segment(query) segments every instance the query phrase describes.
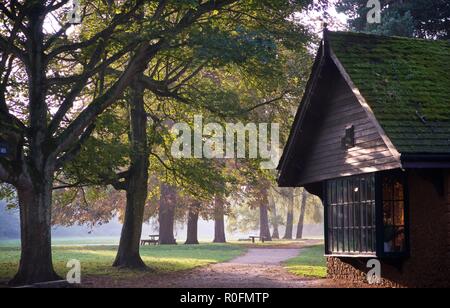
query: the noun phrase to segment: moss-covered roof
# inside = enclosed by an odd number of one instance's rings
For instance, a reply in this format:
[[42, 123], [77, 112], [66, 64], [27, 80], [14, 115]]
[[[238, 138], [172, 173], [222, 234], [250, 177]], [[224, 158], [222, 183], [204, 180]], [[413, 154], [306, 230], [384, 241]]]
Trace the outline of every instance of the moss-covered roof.
[[331, 48], [367, 102], [372, 108], [377, 119], [400, 153], [450, 153], [450, 42], [422, 40], [394, 37], [388, 37], [347, 32], [328, 32], [328, 40]]

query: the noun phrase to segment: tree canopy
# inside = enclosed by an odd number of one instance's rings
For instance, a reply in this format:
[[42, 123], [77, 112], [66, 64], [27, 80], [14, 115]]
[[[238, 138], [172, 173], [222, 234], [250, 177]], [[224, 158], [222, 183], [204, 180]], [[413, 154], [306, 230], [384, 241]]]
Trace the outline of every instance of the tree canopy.
[[367, 0], [338, 0], [337, 5], [338, 11], [343, 12], [350, 16], [349, 23], [350, 28], [357, 31], [363, 31], [376, 34], [415, 37], [435, 39], [449, 39], [450, 35], [449, 31], [450, 27], [450, 4], [448, 1], [436, 0], [416, 0], [412, 1], [394, 0], [381, 0], [382, 16], [381, 24], [367, 24], [367, 15], [372, 7], [367, 7]]

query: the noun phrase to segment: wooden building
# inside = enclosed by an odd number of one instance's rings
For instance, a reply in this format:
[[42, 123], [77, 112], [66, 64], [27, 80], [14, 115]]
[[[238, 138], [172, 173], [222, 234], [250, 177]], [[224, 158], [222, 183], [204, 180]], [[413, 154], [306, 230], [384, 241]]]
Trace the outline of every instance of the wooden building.
[[307, 88], [299, 109], [279, 166], [279, 185], [283, 187], [303, 187], [322, 199], [325, 209], [325, 242], [329, 277], [357, 281], [366, 280], [367, 260], [375, 258], [381, 260], [382, 284], [389, 286], [450, 286], [450, 42], [378, 36], [358, 33], [330, 32], [325, 30], [324, 39], [320, 47]]

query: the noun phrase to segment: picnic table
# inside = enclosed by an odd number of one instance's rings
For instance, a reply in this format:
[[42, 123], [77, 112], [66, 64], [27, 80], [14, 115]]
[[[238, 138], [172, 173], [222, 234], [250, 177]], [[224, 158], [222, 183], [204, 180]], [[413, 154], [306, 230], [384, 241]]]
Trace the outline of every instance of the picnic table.
[[253, 242], [254, 244], [256, 239], [260, 239], [261, 242], [264, 243], [266, 238], [267, 237], [261, 236], [263, 237], [257, 236], [249, 236], [250, 240], [251, 238], [252, 244]]
[[157, 245], [159, 242], [159, 234], [157, 235], [149, 235], [150, 239], [145, 239], [141, 240], [141, 246], [150, 245], [152, 244]]

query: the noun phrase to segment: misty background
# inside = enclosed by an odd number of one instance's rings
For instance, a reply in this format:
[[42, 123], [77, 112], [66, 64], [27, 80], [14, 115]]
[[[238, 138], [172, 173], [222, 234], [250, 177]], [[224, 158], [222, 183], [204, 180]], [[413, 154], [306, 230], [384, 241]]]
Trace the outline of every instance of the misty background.
[[[114, 218], [111, 222], [91, 228], [86, 226], [79, 226], [65, 227], [57, 226], [53, 227], [52, 232], [53, 239], [71, 239], [79, 241], [85, 240], [88, 244], [89, 239], [108, 238], [108, 243], [118, 243], [122, 226], [118, 218]], [[0, 240], [16, 240], [20, 239], [20, 230], [19, 209], [8, 209], [4, 201], [0, 201]], [[214, 221], [199, 220], [198, 231], [200, 241], [212, 241], [214, 234]], [[307, 225], [304, 228], [304, 238], [319, 238], [323, 237], [323, 224]], [[156, 220], [152, 220], [143, 225], [143, 233], [142, 238], [146, 238], [151, 234], [158, 234], [158, 225]], [[250, 235], [258, 235], [260, 230], [254, 230], [245, 233], [239, 232], [227, 232], [227, 240], [233, 240], [246, 239]], [[186, 237], [186, 228], [183, 224], [177, 223], [175, 231], [175, 236], [178, 243], [183, 243]], [[281, 234], [284, 234], [284, 228], [280, 227]], [[257, 210], [254, 215], [258, 215]]]

